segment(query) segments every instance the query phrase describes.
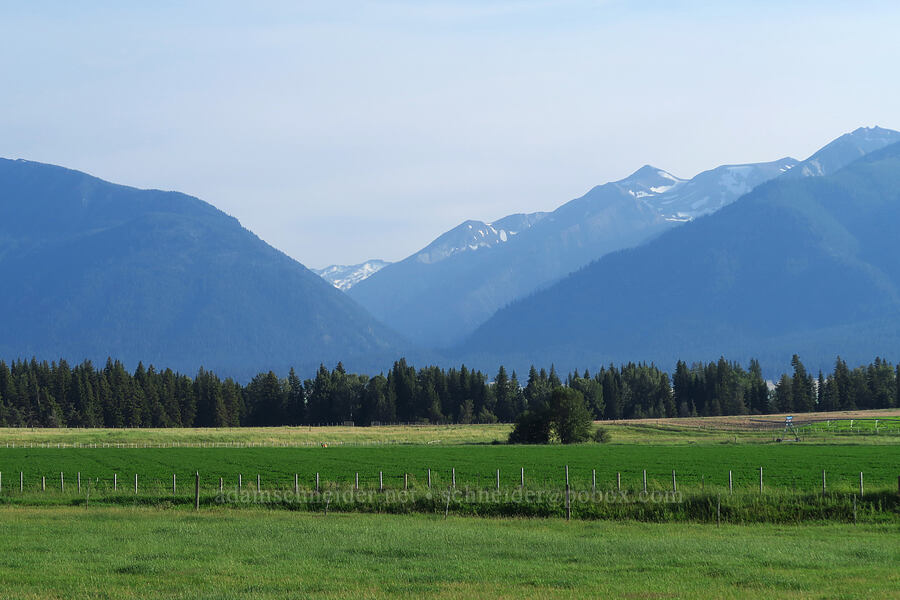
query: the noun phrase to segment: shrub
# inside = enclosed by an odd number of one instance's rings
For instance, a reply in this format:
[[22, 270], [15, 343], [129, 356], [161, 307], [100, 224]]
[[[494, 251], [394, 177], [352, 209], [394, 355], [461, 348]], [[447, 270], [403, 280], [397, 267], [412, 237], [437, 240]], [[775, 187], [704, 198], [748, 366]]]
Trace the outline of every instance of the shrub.
[[608, 443], [611, 439], [611, 435], [608, 429], [603, 427], [599, 427], [594, 433], [593, 438], [595, 442], [603, 444]]
[[509, 443], [542, 444], [549, 443], [552, 438], [558, 438], [561, 443], [568, 444], [588, 441], [591, 436], [592, 416], [585, 403], [583, 395], [579, 392], [568, 388], [557, 388], [553, 393], [548, 405], [537, 407], [522, 413], [509, 437]]
[[520, 414], [515, 427], [509, 437], [509, 442], [515, 444], [545, 444], [549, 442], [551, 431], [551, 422], [547, 410], [527, 410]]
[[591, 435], [592, 415], [585, 402], [584, 397], [581, 393], [570, 388], [559, 388], [554, 390], [551, 399], [553, 427], [562, 444], [578, 443], [588, 441]]

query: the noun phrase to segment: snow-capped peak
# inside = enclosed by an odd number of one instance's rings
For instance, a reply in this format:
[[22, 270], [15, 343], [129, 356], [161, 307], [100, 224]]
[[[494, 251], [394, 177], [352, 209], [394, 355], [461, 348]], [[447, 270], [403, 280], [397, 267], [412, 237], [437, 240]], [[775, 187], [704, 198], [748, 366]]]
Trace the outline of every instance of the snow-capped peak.
[[649, 165], [645, 165], [629, 176], [614, 183], [635, 198], [647, 198], [668, 192], [681, 185], [685, 181], [665, 171]]
[[507, 242], [513, 237], [522, 231], [529, 228], [546, 214], [544, 213], [510, 215], [496, 221], [489, 223], [473, 220], [466, 221], [455, 228], [443, 234], [428, 246], [414, 255], [414, 259], [420, 262], [429, 264], [438, 262], [461, 252], [477, 251], [486, 248], [490, 248]]
[[345, 291], [392, 263], [381, 260], [371, 260], [355, 265], [332, 265], [319, 269], [312, 269], [312, 271], [326, 280], [339, 289]]
[[645, 193], [643, 197], [646, 202], [658, 211], [668, 220], [674, 222], [684, 222], [716, 211], [733, 202], [763, 182], [778, 176], [794, 167], [798, 162], [794, 159], [788, 157], [768, 163], [725, 165], [701, 173], [690, 180], [680, 180], [666, 188], [662, 187], [650, 188], [650, 193]]

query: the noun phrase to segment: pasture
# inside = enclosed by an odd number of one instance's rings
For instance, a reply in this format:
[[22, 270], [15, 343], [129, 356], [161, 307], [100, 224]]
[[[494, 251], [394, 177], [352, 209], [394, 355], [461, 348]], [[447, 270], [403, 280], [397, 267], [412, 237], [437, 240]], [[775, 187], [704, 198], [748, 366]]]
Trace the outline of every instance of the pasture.
[[0, 580], [3, 584], [2, 596], [40, 600], [55, 598], [240, 598], [507, 597], [575, 598], [588, 597], [654, 598], [895, 598], [900, 585], [900, 553], [895, 525], [820, 525], [814, 526], [657, 524], [519, 519], [479, 519], [456, 517], [330, 514], [326, 516], [255, 510], [186, 512], [136, 508], [5, 508], [0, 508]]
[[[576, 497], [570, 504], [573, 518], [711, 522], [894, 521], [900, 519], [897, 485], [900, 445], [722, 444], [686, 445], [613, 445], [537, 446], [483, 445], [463, 446], [405, 445], [286, 448], [276, 447], [222, 448], [0, 448], [1, 503], [17, 505], [134, 505], [191, 507], [198, 498], [203, 508], [220, 505], [238, 508], [258, 505], [285, 510], [410, 513], [452, 513], [487, 516], [566, 516], [565, 475], [568, 466], [570, 490]], [[200, 473], [200, 492], [195, 499], [195, 474]], [[864, 495], [860, 495], [860, 471], [864, 477]], [[452, 488], [455, 494], [445, 500], [444, 490]]]
[[[503, 444], [509, 425], [352, 428], [348, 427], [197, 430], [1, 430], [0, 441], [0, 598], [262, 598], [457, 597], [796, 598], [891, 598], [900, 586], [897, 528], [900, 523], [900, 437], [887, 428], [824, 426], [798, 443], [772, 442], [781, 432], [704, 420], [686, 423], [648, 421], [607, 424], [613, 438], [610, 444], [520, 446]], [[564, 492], [567, 467], [571, 500]], [[860, 471], [866, 488], [860, 496]]]
[[[77, 447], [83, 446], [197, 447], [310, 447], [324, 444], [358, 446], [401, 445], [434, 445], [441, 446], [505, 443], [512, 429], [511, 424], [470, 424], [466, 425], [387, 425], [367, 427], [333, 426], [138, 429], [20, 428], [0, 428], [0, 447], [25, 446]], [[763, 415], [692, 418], [646, 419], [595, 422], [597, 426], [606, 428], [611, 434], [611, 445], [657, 444], [677, 445], [733, 443], [738, 444], [768, 444], [784, 436], [784, 415]], [[900, 409], [797, 414], [798, 430], [802, 443], [839, 443], [845, 445], [881, 445], [900, 444]]]
[[364, 445], [399, 444], [438, 444], [443, 445], [489, 443], [495, 440], [506, 440], [513, 426], [506, 424], [486, 424], [482, 425], [399, 425], [366, 427], [336, 426], [256, 427], [213, 428], [148, 428], [144, 429], [64, 428], [0, 428], [0, 445], [81, 445], [128, 444], [146, 446], [254, 445], [261, 446], [314, 446], [322, 443]]

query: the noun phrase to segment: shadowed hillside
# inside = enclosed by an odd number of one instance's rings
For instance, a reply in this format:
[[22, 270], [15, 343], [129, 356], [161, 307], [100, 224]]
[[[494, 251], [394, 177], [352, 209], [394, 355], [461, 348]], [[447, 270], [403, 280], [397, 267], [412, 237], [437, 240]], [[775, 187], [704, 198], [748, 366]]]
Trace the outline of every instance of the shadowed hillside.
[[367, 368], [393, 357], [399, 340], [345, 295], [297, 262], [263, 242], [234, 219], [201, 200], [179, 193], [136, 189], [109, 183], [79, 172], [33, 162], [0, 160], [0, 277], [4, 283], [0, 300], [3, 328], [0, 334], [0, 356], [105, 360], [111, 354], [133, 367], [140, 360], [191, 372], [202, 365], [228, 375], [251, 375], [258, 371], [295, 365], [308, 371], [320, 361], [343, 360]]

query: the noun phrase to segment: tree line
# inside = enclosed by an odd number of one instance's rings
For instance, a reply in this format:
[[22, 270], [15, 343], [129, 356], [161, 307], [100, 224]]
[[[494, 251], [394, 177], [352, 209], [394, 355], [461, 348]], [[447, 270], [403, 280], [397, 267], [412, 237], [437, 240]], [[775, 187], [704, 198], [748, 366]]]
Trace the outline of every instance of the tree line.
[[561, 378], [552, 366], [549, 371], [532, 367], [524, 382], [501, 366], [494, 376], [464, 367], [445, 369], [433, 366], [418, 369], [399, 359], [388, 372], [372, 376], [347, 373], [340, 363], [332, 369], [321, 366], [313, 378], [301, 379], [292, 368], [287, 377], [262, 372], [244, 385], [201, 368], [194, 377], [141, 364], [130, 373], [121, 362], [109, 359], [101, 369], [87, 361], [72, 367], [64, 360], [50, 363], [33, 360], [0, 361], [0, 427], [215, 427], [351, 423], [358, 425], [405, 422], [430, 423], [484, 423], [516, 421], [530, 407], [547, 406], [555, 390], [563, 388], [579, 392], [592, 419], [654, 418], [889, 408], [900, 406], [900, 368], [878, 357], [868, 365], [851, 368], [839, 357], [831, 373], [812, 375], [794, 355], [792, 369], [771, 386], [765, 381], [758, 361], [751, 361], [747, 368], [727, 360], [690, 364], [679, 361], [672, 376], [650, 363], [631, 363], [602, 367], [594, 373], [576, 370]]

